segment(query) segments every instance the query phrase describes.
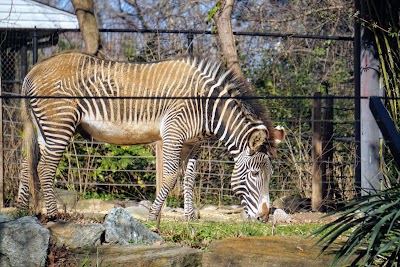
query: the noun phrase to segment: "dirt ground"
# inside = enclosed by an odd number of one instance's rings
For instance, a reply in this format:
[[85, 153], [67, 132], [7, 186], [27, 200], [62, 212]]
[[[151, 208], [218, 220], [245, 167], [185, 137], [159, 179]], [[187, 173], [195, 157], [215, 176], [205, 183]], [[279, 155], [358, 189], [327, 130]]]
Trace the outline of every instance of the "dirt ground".
[[[87, 221], [101, 221], [112, 208], [120, 206], [124, 207], [128, 207], [132, 205], [138, 205], [138, 203], [133, 204], [130, 202], [125, 203], [109, 201], [107, 202], [95, 199], [94, 204], [84, 203], [85, 204], [80, 206], [86, 208], [79, 208], [78, 206], [72, 210], [67, 210], [67, 214], [60, 213], [59, 218], [61, 220], [82, 220], [82, 222]], [[239, 222], [243, 221], [241, 214], [243, 210], [237, 206], [225, 206], [219, 207], [215, 205], [206, 205], [197, 210], [200, 215], [199, 220], [222, 222]], [[316, 212], [296, 212], [288, 215], [290, 219], [285, 224], [323, 223], [330, 222], [338, 217], [332, 216], [327, 217], [326, 213]], [[165, 207], [162, 213], [162, 219], [175, 219], [177, 220], [184, 219], [183, 208], [171, 208]], [[16, 208], [1, 208], [0, 212], [12, 213], [16, 212]], [[139, 219], [143, 220], [147, 219], [147, 214], [143, 214]], [[273, 215], [270, 215], [268, 224], [273, 222]]]
[[[238, 208], [224, 207], [219, 207], [212, 209], [204, 209], [204, 208], [200, 210], [200, 220], [210, 221], [227, 222], [239, 222], [243, 220], [241, 216], [242, 209]], [[326, 217], [326, 213], [316, 212], [297, 212], [292, 214], [288, 214], [290, 220], [284, 223], [287, 224], [295, 224], [318, 223], [324, 223], [333, 221], [337, 217], [333, 216]], [[167, 218], [176, 219], [183, 218], [183, 211], [173, 209], [163, 213], [163, 218]], [[272, 223], [274, 217], [270, 214], [269, 223]]]

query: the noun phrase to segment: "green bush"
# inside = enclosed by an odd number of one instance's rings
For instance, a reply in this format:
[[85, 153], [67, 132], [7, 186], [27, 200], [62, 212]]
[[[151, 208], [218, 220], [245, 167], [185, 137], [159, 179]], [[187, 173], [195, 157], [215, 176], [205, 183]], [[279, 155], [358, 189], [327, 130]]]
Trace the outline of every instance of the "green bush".
[[77, 190], [82, 196], [86, 198], [90, 197], [108, 199], [124, 198], [133, 199], [144, 199], [154, 197], [155, 189], [154, 185], [156, 180], [155, 175], [155, 159], [151, 148], [145, 145], [125, 146], [120, 146], [108, 144], [94, 144], [89, 142], [85, 142], [78, 136], [77, 138], [80, 142], [71, 143], [59, 165], [56, 176], [56, 181], [68, 189]]

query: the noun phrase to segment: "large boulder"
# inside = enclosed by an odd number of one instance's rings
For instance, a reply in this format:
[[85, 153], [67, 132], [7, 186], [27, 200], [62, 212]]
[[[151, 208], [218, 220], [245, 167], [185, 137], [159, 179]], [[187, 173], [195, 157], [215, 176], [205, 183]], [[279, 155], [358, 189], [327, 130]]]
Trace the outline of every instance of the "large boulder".
[[115, 208], [110, 211], [103, 224], [105, 228], [105, 242], [108, 243], [124, 245], [133, 244], [154, 243], [163, 241], [162, 237], [155, 233], [149, 230], [146, 226], [129, 215], [127, 211], [123, 208]]
[[47, 250], [49, 245], [50, 231], [44, 227], [42, 225], [36, 217], [23, 217], [16, 220], [0, 223], [0, 266], [22, 267], [31, 266], [45, 266], [47, 255]]
[[82, 224], [71, 222], [66, 222], [60, 221], [58, 222], [52, 222], [48, 223], [47, 227], [51, 232], [51, 237], [54, 244], [59, 247], [64, 246], [71, 249], [80, 248], [88, 248], [97, 246], [101, 244], [105, 229], [103, 225], [96, 223], [86, 224]]
[[17, 216], [15, 214], [7, 213], [0, 212], [0, 222], [4, 222], [11, 221], [17, 219]]

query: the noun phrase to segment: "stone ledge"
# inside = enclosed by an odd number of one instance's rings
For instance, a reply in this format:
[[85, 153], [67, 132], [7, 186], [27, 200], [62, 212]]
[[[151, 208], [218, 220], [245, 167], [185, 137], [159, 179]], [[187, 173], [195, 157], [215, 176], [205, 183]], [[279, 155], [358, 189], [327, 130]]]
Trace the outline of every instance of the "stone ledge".
[[129, 245], [123, 246], [112, 245], [108, 246], [107, 245], [96, 248], [98, 249], [73, 251], [78, 263], [81, 262], [91, 263], [91, 266], [136, 267], [161, 266], [193, 267], [198, 266], [202, 266], [202, 257], [203, 253], [201, 250], [185, 247], [181, 247], [173, 245], [145, 245], [133, 246]]
[[315, 245], [316, 239], [291, 236], [268, 236], [266, 237], [257, 237], [229, 238], [211, 243], [209, 251], [204, 253], [203, 260], [203, 266], [209, 267], [220, 266], [241, 266], [246, 267], [250, 266], [265, 267], [327, 267], [333, 258], [333, 255], [324, 255], [318, 256], [320, 251], [320, 247]]

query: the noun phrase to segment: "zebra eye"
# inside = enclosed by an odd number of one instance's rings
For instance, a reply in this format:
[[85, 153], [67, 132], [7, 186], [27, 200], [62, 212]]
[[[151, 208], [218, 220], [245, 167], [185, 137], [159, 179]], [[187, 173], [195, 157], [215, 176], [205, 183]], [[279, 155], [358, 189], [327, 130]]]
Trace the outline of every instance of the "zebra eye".
[[254, 176], [258, 176], [259, 175], [259, 171], [257, 170], [251, 170], [251, 175]]

